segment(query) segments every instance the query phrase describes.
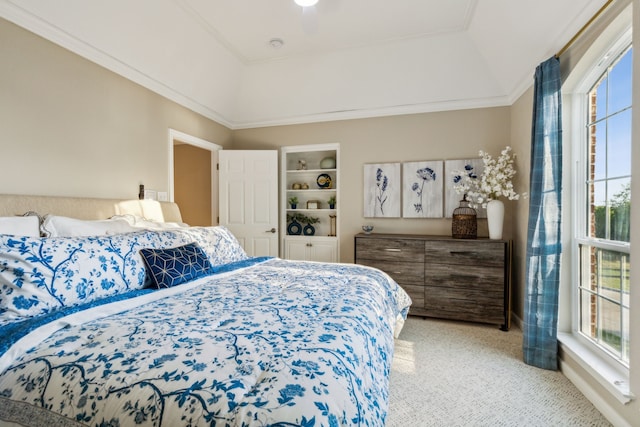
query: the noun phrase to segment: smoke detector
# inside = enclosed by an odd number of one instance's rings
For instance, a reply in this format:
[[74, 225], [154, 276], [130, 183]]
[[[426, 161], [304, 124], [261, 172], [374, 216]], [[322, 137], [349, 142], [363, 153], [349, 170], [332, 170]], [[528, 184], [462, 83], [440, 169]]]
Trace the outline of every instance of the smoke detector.
[[284, 44], [284, 41], [280, 38], [273, 38], [269, 40], [269, 44], [272, 48], [277, 49], [281, 48]]

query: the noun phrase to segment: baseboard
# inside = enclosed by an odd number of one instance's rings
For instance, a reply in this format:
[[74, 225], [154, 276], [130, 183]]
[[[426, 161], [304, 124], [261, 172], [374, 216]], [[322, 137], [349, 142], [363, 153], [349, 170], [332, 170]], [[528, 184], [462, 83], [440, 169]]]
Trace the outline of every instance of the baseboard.
[[515, 327], [514, 326], [521, 330], [522, 330], [522, 326], [523, 324], [523, 320], [513, 313], [511, 313], [511, 327]]

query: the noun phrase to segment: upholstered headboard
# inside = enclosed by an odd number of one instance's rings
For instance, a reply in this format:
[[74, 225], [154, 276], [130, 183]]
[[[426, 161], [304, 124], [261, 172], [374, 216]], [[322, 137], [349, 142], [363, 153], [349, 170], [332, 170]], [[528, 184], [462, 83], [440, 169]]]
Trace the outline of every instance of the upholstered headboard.
[[22, 215], [27, 212], [32, 211], [42, 216], [49, 214], [71, 217], [86, 220], [94, 220], [107, 219], [114, 215], [132, 214], [156, 221], [169, 222], [183, 222], [178, 205], [172, 202], [160, 202], [152, 200], [128, 200], [93, 198], [46, 196], [16, 195], [0, 194], [0, 216]]

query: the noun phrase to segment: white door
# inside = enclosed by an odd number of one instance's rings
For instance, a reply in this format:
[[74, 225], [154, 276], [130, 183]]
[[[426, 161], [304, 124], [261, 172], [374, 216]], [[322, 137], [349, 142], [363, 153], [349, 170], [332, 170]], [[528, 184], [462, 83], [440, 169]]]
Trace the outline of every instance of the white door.
[[226, 226], [237, 238], [249, 256], [278, 256], [278, 158], [276, 150], [219, 150], [219, 203], [220, 225]]

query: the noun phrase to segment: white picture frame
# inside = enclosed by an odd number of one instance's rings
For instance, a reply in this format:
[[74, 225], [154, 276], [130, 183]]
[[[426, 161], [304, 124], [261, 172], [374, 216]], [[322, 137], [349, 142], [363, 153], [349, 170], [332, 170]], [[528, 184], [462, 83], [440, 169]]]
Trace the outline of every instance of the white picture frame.
[[401, 211], [401, 162], [396, 162], [392, 163], [364, 164], [364, 200], [363, 213], [364, 217], [399, 218]]
[[[482, 158], [469, 158], [471, 159], [445, 160], [445, 209], [445, 218], [451, 218], [454, 210], [459, 207], [460, 203], [464, 196], [463, 194], [458, 194], [453, 187], [455, 178], [454, 172], [460, 171], [464, 173], [472, 173], [479, 178], [482, 174], [484, 170], [484, 163]], [[486, 218], [486, 209], [480, 206], [476, 207], [477, 218]]]
[[402, 203], [403, 204], [402, 215], [405, 218], [443, 218], [444, 192], [444, 163], [441, 159], [436, 161], [427, 161], [405, 162], [402, 165], [402, 180], [403, 184]]

